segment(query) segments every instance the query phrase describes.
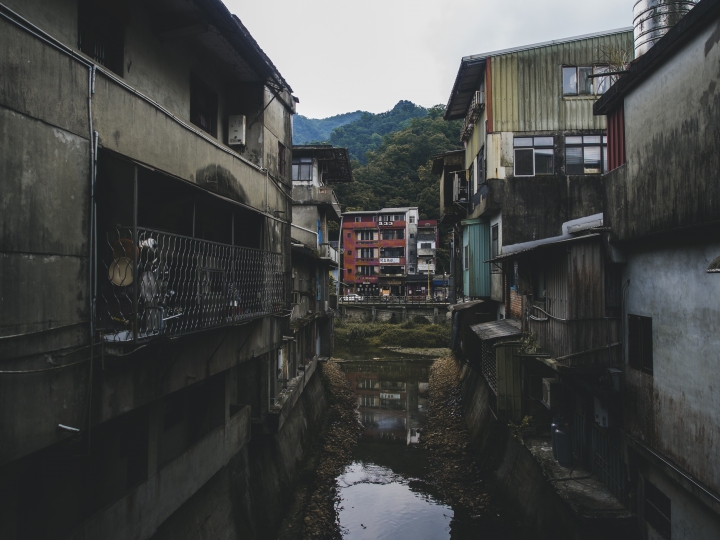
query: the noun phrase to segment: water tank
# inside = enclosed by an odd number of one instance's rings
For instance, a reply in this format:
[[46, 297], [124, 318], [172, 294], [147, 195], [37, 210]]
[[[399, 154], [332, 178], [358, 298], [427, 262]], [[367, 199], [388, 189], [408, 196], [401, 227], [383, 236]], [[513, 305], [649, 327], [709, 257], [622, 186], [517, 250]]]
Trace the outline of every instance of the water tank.
[[635, 59], [639, 57], [650, 49], [654, 44], [658, 40], [691, 9], [700, 0], [637, 0], [634, 6], [633, 14]]

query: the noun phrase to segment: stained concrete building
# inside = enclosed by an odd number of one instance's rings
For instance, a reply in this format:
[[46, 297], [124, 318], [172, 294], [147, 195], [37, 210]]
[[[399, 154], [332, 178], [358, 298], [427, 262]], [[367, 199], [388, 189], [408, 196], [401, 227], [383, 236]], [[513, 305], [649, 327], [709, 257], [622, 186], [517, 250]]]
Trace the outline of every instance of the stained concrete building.
[[720, 380], [717, 369], [720, 319], [720, 274], [720, 154], [718, 148], [720, 128], [719, 47], [720, 1], [702, 0], [630, 67], [595, 106], [595, 113], [607, 116], [610, 171], [605, 177], [605, 226], [610, 227], [610, 243], [622, 259], [622, 368], [623, 385], [621, 418], [630, 486], [633, 492], [641, 538], [720, 538], [720, 403], [717, 390]]
[[[4, 0], [0, 6], [0, 253], [0, 538], [182, 538], [191, 531], [213, 530], [213, 537], [262, 536], [279, 504], [304, 446], [291, 443], [274, 463], [273, 474], [286, 476], [262, 486], [250, 480], [263, 467], [252, 464], [269, 456], [285, 435], [278, 430], [282, 384], [275, 369], [291, 326], [291, 120], [296, 102], [286, 81], [242, 24], [219, 0], [170, 0], [102, 2], [83, 0]], [[215, 493], [217, 505], [206, 510], [202, 489]], [[293, 427], [304, 431], [313, 419], [305, 419]], [[240, 497], [231, 503], [230, 485]], [[304, 386], [317, 379], [306, 373]]]
[[292, 171], [293, 193], [292, 252], [292, 296], [291, 333], [288, 337], [286, 361], [282, 366], [282, 379], [292, 388], [297, 377], [304, 376], [309, 365], [321, 358], [327, 358], [332, 355], [333, 345], [334, 318], [338, 305], [339, 252], [329, 241], [328, 222], [339, 224], [341, 217], [340, 206], [332, 185], [352, 181], [348, 151], [344, 148], [335, 148], [330, 145], [295, 145], [293, 149]]

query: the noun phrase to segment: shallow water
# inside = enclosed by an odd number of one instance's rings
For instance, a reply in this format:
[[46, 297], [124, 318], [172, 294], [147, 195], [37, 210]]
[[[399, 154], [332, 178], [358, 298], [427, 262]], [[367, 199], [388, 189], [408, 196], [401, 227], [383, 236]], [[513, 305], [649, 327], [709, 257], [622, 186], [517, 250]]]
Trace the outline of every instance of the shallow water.
[[497, 516], [471, 516], [461, 508], [453, 508], [440, 492], [427, 482], [429, 470], [428, 453], [418, 446], [428, 409], [428, 383], [431, 360], [414, 359], [410, 360], [361, 361], [345, 362], [341, 365], [358, 400], [360, 418], [364, 426], [364, 433], [354, 453], [353, 461], [338, 478], [339, 496], [338, 515], [343, 538], [350, 540], [433, 540], [446, 538], [455, 540], [514, 538]]

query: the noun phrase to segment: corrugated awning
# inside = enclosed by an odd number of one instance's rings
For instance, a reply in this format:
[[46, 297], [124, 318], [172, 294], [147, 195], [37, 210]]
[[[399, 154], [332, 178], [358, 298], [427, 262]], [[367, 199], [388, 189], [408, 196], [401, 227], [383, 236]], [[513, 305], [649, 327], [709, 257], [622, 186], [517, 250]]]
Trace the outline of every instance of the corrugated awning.
[[521, 333], [521, 322], [510, 319], [504, 319], [504, 320], [482, 323], [470, 327], [481, 340], [488, 340], [507, 337], [519, 336]]
[[477, 300], [451, 305], [447, 310], [451, 312], [455, 311], [459, 311], [471, 308], [479, 305], [485, 302], [485, 300]]
[[[537, 241], [529, 242], [527, 243], [528, 247], [521, 249], [514, 250], [508, 253], [504, 253], [484, 262], [499, 262], [515, 258], [533, 251], [545, 248], [549, 248], [561, 244], [576, 242], [592, 238], [599, 237], [600, 233], [592, 233], [574, 237], [567, 235], [549, 238]], [[522, 246], [519, 244], [515, 246]]]

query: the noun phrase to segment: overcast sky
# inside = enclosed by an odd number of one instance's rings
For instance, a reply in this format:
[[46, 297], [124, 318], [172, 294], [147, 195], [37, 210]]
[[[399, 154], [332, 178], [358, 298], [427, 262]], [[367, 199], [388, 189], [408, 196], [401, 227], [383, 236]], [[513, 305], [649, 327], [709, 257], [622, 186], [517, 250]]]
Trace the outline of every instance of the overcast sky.
[[557, 39], [631, 26], [634, 0], [458, 0], [444, 2], [425, 0], [265, 0], [224, 0], [229, 9], [239, 17], [291, 86], [299, 100], [298, 113], [311, 118], [323, 118], [345, 112], [364, 110], [377, 113], [389, 110], [402, 98], [426, 107], [447, 101], [462, 56]]

